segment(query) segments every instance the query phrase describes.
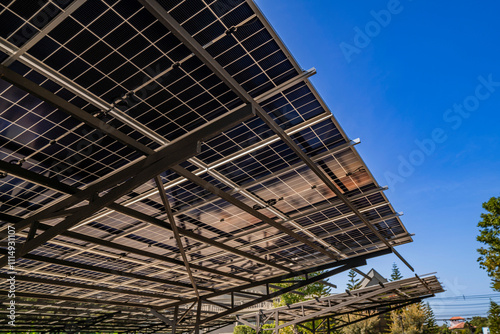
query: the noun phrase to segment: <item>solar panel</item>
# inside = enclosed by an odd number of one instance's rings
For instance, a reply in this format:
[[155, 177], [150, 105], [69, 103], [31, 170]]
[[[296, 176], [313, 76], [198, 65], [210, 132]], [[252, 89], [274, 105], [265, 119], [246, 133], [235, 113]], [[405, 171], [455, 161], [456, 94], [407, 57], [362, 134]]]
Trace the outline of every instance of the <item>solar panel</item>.
[[[164, 323], [147, 312], [151, 308], [173, 312], [168, 306], [185, 308], [190, 318], [208, 319], [215, 312], [208, 298], [198, 311], [187, 307], [196, 294], [193, 284], [204, 294], [225, 292], [240, 287], [243, 282], [257, 284], [273, 277], [376, 254], [413, 240], [354, 147], [357, 142], [349, 139], [305, 75], [253, 2], [241, 0], [152, 1], [54, 0], [22, 6], [23, 1], [6, 1], [0, 6], [0, 60], [3, 64], [0, 85], [0, 157], [3, 172], [0, 178], [2, 223], [4, 231], [9, 223], [22, 227], [16, 231], [17, 243], [33, 245], [57, 228], [58, 233], [29, 250], [16, 264], [21, 280], [17, 291], [37, 297], [35, 314], [60, 306], [71, 309], [79, 300], [101, 316], [122, 312], [88, 328], [106, 329], [106, 322], [125, 329], [152, 327], [162, 330]], [[153, 175], [122, 192], [117, 192], [150, 166], [146, 162], [175, 146], [179, 155], [189, 150], [178, 143], [237, 112], [251, 100], [258, 113], [201, 139], [200, 151], [181, 160], [179, 169], [164, 168], [160, 176], [185, 251], [180, 248]], [[145, 3], [157, 5], [156, 10], [166, 12], [206, 55], [202, 58]], [[233, 320], [223, 315], [202, 325], [209, 329]], [[123, 314], [144, 319], [132, 325], [119, 322]], [[86, 210], [116, 193], [113, 199], [85, 216]], [[59, 227], [78, 214], [82, 218], [63, 229]], [[240, 291], [236, 299], [243, 304], [252, 299]], [[43, 217], [38, 225], [22, 225], [37, 217]], [[98, 190], [89, 197], [80, 196], [94, 187]], [[221, 66], [226, 78], [207, 59]], [[49, 321], [39, 324], [49, 329], [55, 326]], [[184, 252], [192, 271], [185, 269]], [[137, 174], [125, 175], [127, 170], [135, 170]], [[0, 290], [9, 290], [3, 281]]]

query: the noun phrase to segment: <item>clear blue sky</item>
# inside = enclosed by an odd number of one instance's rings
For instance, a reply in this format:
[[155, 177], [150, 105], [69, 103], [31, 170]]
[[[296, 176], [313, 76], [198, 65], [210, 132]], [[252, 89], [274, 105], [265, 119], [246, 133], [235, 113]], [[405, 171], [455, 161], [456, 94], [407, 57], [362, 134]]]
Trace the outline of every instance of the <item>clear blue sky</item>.
[[[476, 2], [459, 0], [455, 1], [401, 0], [396, 7], [396, 1], [378, 0], [369, 1], [327, 0], [256, 0], [259, 6], [304, 70], [316, 66], [318, 73], [311, 79], [350, 138], [360, 138], [359, 152], [381, 185], [391, 185], [387, 194], [396, 210], [404, 212], [403, 221], [410, 233], [415, 233], [414, 242], [398, 249], [420, 274], [436, 271], [448, 291], [443, 296], [491, 294], [490, 280], [477, 263], [477, 223], [482, 210], [481, 203], [493, 196], [500, 196], [500, 19], [500, 2], [491, 0]], [[439, 301], [432, 301], [438, 316], [477, 314], [486, 312], [488, 301], [469, 300], [461, 303], [470, 307], [441, 307]], [[393, 254], [370, 262], [364, 270], [374, 267], [384, 275], [389, 275], [392, 262], [396, 262], [407, 277], [412, 274]], [[391, 18], [380, 14], [379, 19], [383, 24], [374, 24], [375, 18], [371, 13], [391, 9]], [[339, 276], [333, 280], [341, 290], [345, 288], [346, 276]], [[412, 168], [399, 170], [402, 159], [409, 162]], [[356, 40], [356, 27], [369, 34]], [[423, 141], [428, 143], [426, 153], [414, 141]], [[481, 85], [481, 80], [494, 82]], [[465, 103], [467, 108], [458, 109]]]

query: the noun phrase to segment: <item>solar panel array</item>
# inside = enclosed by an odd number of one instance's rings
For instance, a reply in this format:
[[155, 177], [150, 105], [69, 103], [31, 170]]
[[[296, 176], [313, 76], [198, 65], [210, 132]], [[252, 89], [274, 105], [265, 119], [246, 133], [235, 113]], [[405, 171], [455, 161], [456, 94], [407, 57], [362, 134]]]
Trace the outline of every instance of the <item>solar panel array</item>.
[[[0, 9], [0, 60], [3, 65], [121, 132], [151, 150], [158, 150], [244, 104], [240, 97], [198, 57], [137, 0], [53, 0], [45, 2], [2, 1]], [[283, 268], [294, 271], [387, 248], [386, 244], [345, 204], [260, 117], [252, 118], [204, 142], [200, 153], [182, 163], [182, 167], [230, 194], [235, 198], [331, 253], [330, 257], [235, 206], [169, 169], [160, 175], [190, 262], [212, 271], [197, 270], [193, 273], [197, 285], [206, 291], [227, 289], [249, 281], [256, 281], [286, 272]], [[356, 150], [308, 79], [295, 80], [304, 74], [253, 2], [241, 0], [157, 1], [261, 107], [307, 156], [316, 163], [342, 193], [392, 246], [412, 242], [411, 237]], [[170, 230], [107, 207], [81, 222], [65, 234], [56, 236], [17, 261], [15, 270], [25, 279], [18, 282], [17, 291], [33, 296], [40, 294], [162, 307], [170, 301], [195, 296], [181, 258], [179, 248]], [[0, 160], [53, 180], [76, 191], [97, 183], [141, 159], [144, 154], [5, 80], [0, 80]], [[14, 219], [21, 220], [43, 211], [72, 193], [35, 183], [12, 173], [3, 173], [0, 180], [0, 212]], [[116, 203], [164, 222], [168, 221], [155, 183], [151, 180], [125, 194]], [[97, 314], [117, 311], [134, 313], [127, 307], [108, 304], [82, 305], [82, 312]], [[55, 303], [45, 300], [28, 314], [39, 314], [79, 302], [62, 299]], [[140, 278], [69, 266], [49, 259], [136, 274]], [[207, 238], [215, 242], [263, 259], [276, 265], [259, 262], [204, 242]], [[65, 219], [56, 217], [42, 222], [36, 236]], [[27, 240], [28, 228], [16, 233], [18, 246]], [[53, 318], [38, 324], [51, 328]], [[154, 323], [150, 315], [144, 315], [144, 323]], [[2, 282], [0, 290], [8, 290], [7, 283]], [[4, 230], [10, 221], [6, 218], [2, 222]], [[141, 252], [124, 251], [124, 246]], [[60, 282], [76, 284], [70, 287]]]

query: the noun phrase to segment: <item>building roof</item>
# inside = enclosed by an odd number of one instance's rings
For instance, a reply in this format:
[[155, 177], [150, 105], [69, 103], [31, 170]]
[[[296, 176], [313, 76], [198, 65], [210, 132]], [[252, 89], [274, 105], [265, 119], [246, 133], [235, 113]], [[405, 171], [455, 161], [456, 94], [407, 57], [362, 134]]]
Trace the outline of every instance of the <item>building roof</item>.
[[378, 273], [375, 269], [371, 269], [366, 275], [370, 277], [370, 279], [366, 278], [368, 277], [363, 277], [363, 278], [360, 282], [360, 288], [368, 287], [369, 286], [378, 285], [381, 283], [385, 283], [388, 281], [383, 276]]
[[448, 328], [448, 329], [452, 330], [450, 329], [464, 329], [466, 326], [467, 325], [466, 322], [460, 322], [458, 323], [453, 325]]

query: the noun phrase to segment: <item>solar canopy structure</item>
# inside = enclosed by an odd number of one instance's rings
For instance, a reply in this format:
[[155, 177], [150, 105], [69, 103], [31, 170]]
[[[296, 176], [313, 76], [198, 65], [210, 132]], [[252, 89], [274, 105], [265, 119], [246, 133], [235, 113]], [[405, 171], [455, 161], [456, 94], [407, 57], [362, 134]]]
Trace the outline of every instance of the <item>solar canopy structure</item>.
[[[353, 146], [360, 141], [349, 139], [309, 81], [315, 70], [302, 71], [252, 0], [197, 0], [175, 1], [135, 0], [61, 0], [30, 2], [3, 0], [0, 9], [0, 144], [2, 247], [1, 269], [1, 301], [8, 304], [10, 270], [16, 271], [16, 330], [38, 329], [48, 332], [106, 331], [137, 332], [182, 332], [216, 328], [234, 320], [234, 313], [257, 306], [273, 297], [366, 263], [367, 259], [392, 252], [398, 256], [395, 246], [413, 241], [395, 211]], [[10, 226], [15, 227], [15, 264], [7, 249]], [[305, 274], [290, 287], [276, 291], [272, 285]], [[1, 330], [12, 331], [4, 307], [0, 321]], [[326, 273], [312, 277], [306, 274], [320, 270]]]
[[[437, 278], [430, 275], [426, 277], [414, 277], [367, 287], [342, 293], [267, 310], [261, 310], [255, 313], [238, 316], [238, 321], [250, 326], [258, 332], [272, 331], [276, 332], [282, 328], [294, 325], [301, 329], [306, 329], [312, 333], [332, 333], [345, 326], [393, 311], [421, 301], [426, 298], [432, 297], [436, 294], [444, 291]], [[263, 324], [271, 321], [272, 327], [262, 328]]]

